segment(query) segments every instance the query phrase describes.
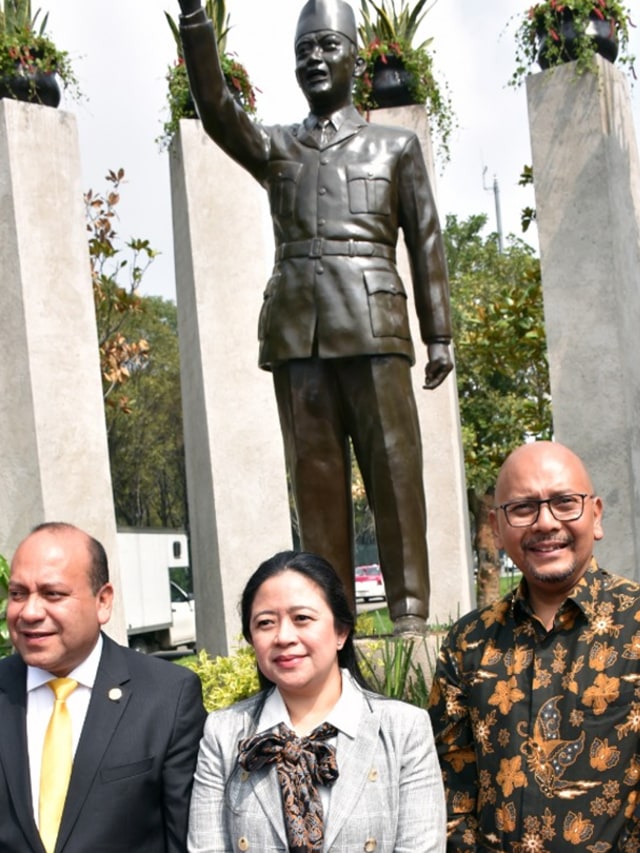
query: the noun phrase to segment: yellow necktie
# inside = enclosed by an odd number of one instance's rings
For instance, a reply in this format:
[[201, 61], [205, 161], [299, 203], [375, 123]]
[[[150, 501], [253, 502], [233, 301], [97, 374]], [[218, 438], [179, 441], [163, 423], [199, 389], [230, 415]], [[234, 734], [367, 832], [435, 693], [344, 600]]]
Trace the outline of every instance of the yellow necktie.
[[65, 700], [77, 686], [79, 682], [68, 678], [58, 678], [47, 682], [55, 696], [54, 706], [44, 739], [40, 778], [39, 807], [39, 831], [47, 853], [53, 853], [58, 833], [72, 767], [72, 729], [71, 718]]

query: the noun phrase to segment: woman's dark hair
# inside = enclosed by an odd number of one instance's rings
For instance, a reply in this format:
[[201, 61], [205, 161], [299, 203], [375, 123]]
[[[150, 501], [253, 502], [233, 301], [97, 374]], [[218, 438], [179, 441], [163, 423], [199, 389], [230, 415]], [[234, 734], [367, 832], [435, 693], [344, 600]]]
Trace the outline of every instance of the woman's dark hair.
[[[337, 653], [339, 667], [347, 669], [360, 686], [370, 688], [358, 666], [354, 644], [355, 617], [352, 611], [342, 582], [329, 562], [318, 555], [306, 552], [282, 551], [263, 562], [249, 579], [242, 594], [241, 605], [242, 631], [247, 642], [251, 643], [251, 635], [250, 626], [253, 603], [259, 589], [265, 581], [285, 571], [294, 571], [304, 576], [319, 587], [333, 615], [336, 626], [349, 630], [343, 646]], [[273, 686], [273, 682], [266, 678], [258, 667], [259, 684], [263, 689]]]

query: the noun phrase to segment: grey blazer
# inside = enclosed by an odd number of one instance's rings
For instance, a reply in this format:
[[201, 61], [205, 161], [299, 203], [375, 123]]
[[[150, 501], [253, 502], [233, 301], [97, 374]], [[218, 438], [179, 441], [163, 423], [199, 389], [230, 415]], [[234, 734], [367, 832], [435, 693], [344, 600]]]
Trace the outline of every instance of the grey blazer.
[[[444, 853], [446, 845], [446, 820], [442, 780], [427, 711], [364, 691], [365, 701], [355, 740], [339, 732], [337, 742], [338, 779], [332, 788], [329, 810], [325, 825], [325, 850], [334, 853], [359, 853], [364, 850], [384, 853]], [[201, 743], [191, 803], [188, 839], [188, 853], [229, 853], [233, 851], [288, 851], [281, 795], [274, 765], [249, 773], [237, 765], [238, 741], [254, 733], [260, 698], [253, 697], [209, 715]]]

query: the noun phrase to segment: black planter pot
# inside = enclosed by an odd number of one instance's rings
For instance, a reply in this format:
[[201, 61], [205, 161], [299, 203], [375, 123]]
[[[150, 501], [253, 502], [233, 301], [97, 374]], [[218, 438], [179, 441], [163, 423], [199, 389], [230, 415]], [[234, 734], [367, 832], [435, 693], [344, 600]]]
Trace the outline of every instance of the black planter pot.
[[374, 61], [374, 70], [372, 78], [372, 94], [375, 101], [380, 108], [385, 108], [415, 104], [416, 100], [412, 94], [413, 77], [405, 68], [402, 59], [394, 55], [387, 55], [384, 59], [380, 57]]
[[[564, 12], [563, 17], [558, 26], [559, 42], [552, 40], [546, 32], [538, 33], [539, 49], [537, 59], [539, 66], [544, 70], [557, 63], [549, 61], [548, 54], [549, 46], [560, 47], [560, 62], [567, 62], [573, 61], [577, 58], [576, 51], [576, 30], [571, 12]], [[596, 52], [612, 63], [616, 60], [618, 53], [618, 43], [617, 34], [614, 24], [610, 21], [601, 19], [592, 13], [587, 28], [587, 34], [592, 38]]]
[[56, 108], [59, 104], [61, 99], [61, 93], [55, 72], [44, 72], [40, 70], [26, 72], [22, 71], [14, 76], [0, 78], [0, 98], [12, 98], [20, 101], [40, 104]]

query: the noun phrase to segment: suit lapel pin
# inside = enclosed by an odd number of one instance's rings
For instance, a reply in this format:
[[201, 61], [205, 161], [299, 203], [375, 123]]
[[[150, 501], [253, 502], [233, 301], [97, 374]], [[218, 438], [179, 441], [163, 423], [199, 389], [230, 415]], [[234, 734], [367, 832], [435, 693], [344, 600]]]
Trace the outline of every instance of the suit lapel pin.
[[108, 693], [108, 697], [111, 701], [118, 702], [122, 697], [122, 690], [117, 687], [115, 688], [111, 688]]

